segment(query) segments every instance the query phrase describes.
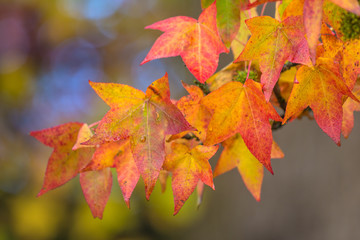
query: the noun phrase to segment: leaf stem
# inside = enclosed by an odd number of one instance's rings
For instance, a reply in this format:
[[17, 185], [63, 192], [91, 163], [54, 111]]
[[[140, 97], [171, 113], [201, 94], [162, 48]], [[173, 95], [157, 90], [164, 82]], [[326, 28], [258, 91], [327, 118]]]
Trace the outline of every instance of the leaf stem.
[[246, 80], [249, 78], [250, 70], [252, 62], [252, 60], [250, 60], [249, 63], [247, 74]]
[[95, 122], [89, 125], [89, 128], [91, 128], [99, 124], [100, 122], [101, 121], [96, 121], [98, 122]]
[[263, 16], [267, 3], [268, 2], [264, 3], [262, 8], [260, 16]]

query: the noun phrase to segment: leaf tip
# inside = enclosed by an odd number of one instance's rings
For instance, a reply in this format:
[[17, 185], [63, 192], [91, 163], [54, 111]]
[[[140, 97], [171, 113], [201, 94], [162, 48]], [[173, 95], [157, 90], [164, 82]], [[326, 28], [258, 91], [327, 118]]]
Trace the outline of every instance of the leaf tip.
[[129, 199], [125, 199], [125, 203], [128, 208], [129, 210], [130, 208], [130, 203]]
[[144, 60], [140, 63], [140, 67], [141, 66], [146, 63], [152, 60], [150, 59], [149, 58], [148, 60], [147, 55]]

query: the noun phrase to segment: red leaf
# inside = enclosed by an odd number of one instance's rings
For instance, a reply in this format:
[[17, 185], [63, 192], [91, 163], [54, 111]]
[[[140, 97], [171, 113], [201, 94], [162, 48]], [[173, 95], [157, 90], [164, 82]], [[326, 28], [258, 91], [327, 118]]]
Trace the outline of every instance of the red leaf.
[[80, 183], [86, 200], [90, 208], [94, 218], [102, 219], [104, 209], [109, 198], [111, 192], [112, 184], [112, 176], [110, 168], [105, 168], [101, 170], [82, 172], [80, 174]]
[[184, 16], [174, 17], [158, 22], [146, 27], [146, 29], [156, 29], [164, 32], [156, 41], [150, 51], [141, 64], [143, 64], [149, 61], [160, 58], [178, 56], [179, 54], [190, 71], [195, 77], [198, 80], [203, 83], [216, 71], [218, 64], [218, 58], [220, 53], [229, 51], [222, 42], [218, 33], [216, 22], [216, 7], [214, 2], [212, 5], [204, 10], [198, 20]]
[[47, 146], [54, 148], [48, 162], [43, 186], [38, 195], [39, 196], [47, 192], [64, 184], [78, 174], [89, 162], [93, 153], [93, 149], [89, 148], [83, 148], [73, 151], [72, 148], [76, 142], [79, 130], [83, 124], [75, 122], [73, 123], [68, 123], [51, 128], [32, 132], [29, 134]]
[[173, 143], [172, 146], [172, 153], [166, 156], [166, 161], [164, 165], [165, 169], [172, 172], [172, 186], [175, 204], [174, 215], [177, 214], [185, 202], [197, 186], [199, 180], [214, 189], [211, 167], [208, 161], [216, 152], [218, 150], [218, 146], [208, 146], [199, 145], [191, 149], [187, 146], [183, 144]]
[[236, 133], [240, 133], [251, 153], [272, 173], [270, 159], [272, 140], [272, 135], [271, 126], [269, 122], [270, 118], [278, 121], [282, 120], [270, 103], [266, 101], [259, 84], [250, 79], [243, 84], [239, 82], [229, 82], [205, 97], [201, 101], [207, 108], [213, 112], [212, 118], [209, 124], [206, 138], [205, 145], [212, 145], [223, 141]]

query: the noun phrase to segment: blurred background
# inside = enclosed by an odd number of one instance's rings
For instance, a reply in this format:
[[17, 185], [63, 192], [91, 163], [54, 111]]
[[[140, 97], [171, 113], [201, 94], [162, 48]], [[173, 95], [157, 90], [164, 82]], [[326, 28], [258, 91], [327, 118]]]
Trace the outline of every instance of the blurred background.
[[[359, 113], [355, 117], [355, 127], [348, 140], [342, 142], [340, 149], [317, 126], [315, 122], [307, 119], [297, 120], [275, 132], [274, 137], [285, 153], [285, 158], [273, 161], [274, 176], [267, 173], [264, 179], [261, 202], [256, 202], [245, 188], [238, 172], [234, 170], [215, 179], [216, 192], [206, 187], [202, 205], [196, 210], [196, 196], [191, 197], [177, 216], [172, 216], [173, 200], [169, 181], [166, 193], [162, 194], [158, 185], [148, 203], [145, 199], [143, 185], [140, 181], [131, 198], [131, 210], [127, 209], [118, 186], [114, 184], [112, 194], [104, 213], [103, 220], [93, 219], [81, 191], [77, 177], [62, 187], [37, 198], [37, 194], [41, 187], [48, 158], [52, 150], [29, 136], [29, 132], [73, 121], [92, 123], [100, 119], [108, 109], [88, 85], [88, 80], [128, 84], [142, 90], [168, 71], [173, 99], [179, 99], [184, 93], [180, 80], [190, 83], [194, 80], [179, 57], [152, 61], [142, 66], [139, 65], [161, 32], [153, 30], [144, 30], [145, 26], [172, 16], [184, 15], [196, 18], [201, 13], [200, 0], [175, 1], [159, 0], [0, 0], [0, 218], [0, 240], [17, 239], [274, 239], [347, 239], [360, 237], [360, 138]], [[233, 59], [231, 55], [221, 54], [219, 68], [226, 65]], [[270, 12], [274, 5], [269, 4], [267, 8]]]

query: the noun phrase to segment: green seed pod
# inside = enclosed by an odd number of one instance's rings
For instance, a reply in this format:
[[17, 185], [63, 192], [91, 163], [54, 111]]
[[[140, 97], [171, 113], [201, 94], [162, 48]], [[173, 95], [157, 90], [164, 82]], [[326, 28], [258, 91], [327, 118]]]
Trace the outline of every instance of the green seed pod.
[[341, 24], [340, 31], [342, 32], [344, 41], [345, 40], [358, 39], [360, 38], [360, 16], [358, 16], [355, 14], [345, 11], [347, 12], [344, 12], [341, 18]]

